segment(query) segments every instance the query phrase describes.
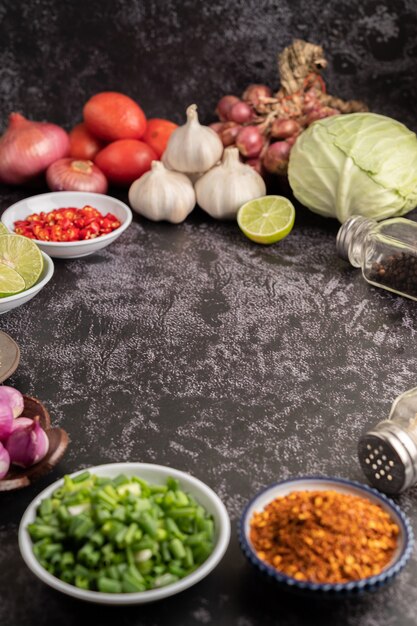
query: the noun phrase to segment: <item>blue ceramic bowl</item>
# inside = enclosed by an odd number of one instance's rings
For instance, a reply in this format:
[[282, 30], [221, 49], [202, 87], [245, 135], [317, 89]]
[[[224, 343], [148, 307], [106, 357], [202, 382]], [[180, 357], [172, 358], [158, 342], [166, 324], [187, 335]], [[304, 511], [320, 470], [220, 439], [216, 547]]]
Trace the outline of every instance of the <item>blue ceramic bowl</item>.
[[[283, 589], [325, 596], [342, 596], [376, 590], [392, 581], [404, 567], [411, 555], [414, 541], [413, 533], [409, 522], [398, 506], [384, 495], [374, 489], [362, 484], [344, 479], [320, 477], [302, 477], [283, 481], [270, 486], [261, 491], [248, 503], [241, 517], [238, 530], [240, 545], [249, 562]], [[250, 522], [254, 513], [262, 511], [268, 503], [278, 497], [287, 495], [292, 491], [306, 491], [331, 490], [346, 494], [359, 496], [365, 498], [378, 505], [388, 512], [400, 529], [397, 549], [391, 561], [378, 575], [353, 581], [347, 583], [327, 584], [304, 581], [299, 581], [280, 572], [260, 559], [253, 548], [249, 538]]]

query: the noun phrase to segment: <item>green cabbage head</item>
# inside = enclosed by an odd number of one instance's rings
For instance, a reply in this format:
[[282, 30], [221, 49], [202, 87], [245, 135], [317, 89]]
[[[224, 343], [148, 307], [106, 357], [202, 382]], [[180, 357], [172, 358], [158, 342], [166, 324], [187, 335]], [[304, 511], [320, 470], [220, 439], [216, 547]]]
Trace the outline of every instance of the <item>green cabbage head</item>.
[[371, 113], [356, 113], [329, 117], [313, 123], [297, 140], [291, 151], [288, 171], [289, 183], [296, 198], [304, 205], [313, 211], [327, 217], [335, 217], [342, 223], [352, 215], [361, 215], [379, 220], [393, 216], [401, 216], [417, 206], [417, 136], [402, 124], [388, 117]]

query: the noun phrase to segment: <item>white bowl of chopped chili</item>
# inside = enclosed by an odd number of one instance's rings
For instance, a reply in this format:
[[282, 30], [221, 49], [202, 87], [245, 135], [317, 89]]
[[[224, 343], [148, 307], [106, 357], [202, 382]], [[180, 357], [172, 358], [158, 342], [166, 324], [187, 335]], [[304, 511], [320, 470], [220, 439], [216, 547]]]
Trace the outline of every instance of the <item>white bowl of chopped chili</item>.
[[[116, 198], [102, 194], [87, 192], [77, 192], [58, 191], [38, 195], [23, 199], [6, 209], [1, 217], [2, 223], [7, 227], [9, 231], [28, 236], [33, 239], [42, 251], [55, 258], [70, 259], [78, 258], [90, 255], [106, 247], [117, 239], [128, 227], [132, 220], [132, 212], [126, 204]], [[64, 228], [61, 220], [51, 219], [52, 213], [60, 209], [69, 209], [65, 216], [61, 213], [65, 219]], [[89, 216], [77, 215], [73, 209], [81, 210], [86, 207], [92, 207], [95, 211]], [[41, 218], [32, 216], [43, 213]], [[106, 218], [109, 213], [112, 218]]]
[[411, 555], [414, 540], [411, 527], [406, 517], [395, 503], [376, 490], [360, 483], [338, 478], [314, 477], [301, 477], [280, 482], [270, 486], [259, 492], [246, 506], [239, 523], [239, 540], [243, 552], [251, 564], [283, 588], [290, 590], [324, 596], [353, 594], [377, 589], [392, 581], [404, 567]]
[[[26, 565], [38, 578], [51, 587], [67, 595], [89, 602], [108, 605], [134, 605], [152, 602], [177, 594], [202, 580], [220, 563], [228, 546], [230, 538], [230, 520], [226, 509], [221, 500], [210, 487], [190, 474], [170, 467], [145, 463], [134, 462], [109, 464], [87, 468], [58, 481], [44, 489], [29, 505], [22, 517], [19, 529], [19, 548]], [[121, 498], [130, 507], [135, 499], [142, 499], [143, 480], [158, 491], [173, 480], [178, 484], [177, 488], [183, 492], [181, 501], [175, 499], [177, 525], [181, 526], [180, 517], [184, 518], [194, 499], [193, 507], [199, 507], [212, 521], [212, 543], [211, 552], [205, 555], [202, 563], [190, 568], [191, 572], [173, 582], [164, 581], [152, 588], [140, 591], [112, 588], [107, 580], [106, 592], [82, 587], [64, 580], [44, 567], [36, 555], [36, 538], [30, 528], [39, 518], [42, 526], [49, 523], [56, 525], [58, 518], [51, 520], [39, 506], [54, 495], [60, 500], [60, 510], [65, 506], [65, 490], [71, 500], [78, 486], [87, 493], [86, 499], [93, 503], [90, 514], [99, 524], [107, 521], [98, 522], [100, 505], [110, 511], [110, 518], [120, 520], [121, 501], [113, 505], [111, 495], [117, 487], [112, 484], [111, 488], [100, 485], [105, 494], [97, 494], [97, 479], [115, 481], [124, 489], [127, 482], [132, 481], [141, 486], [138, 493], [130, 486]], [[159, 563], [165, 558], [160, 551], [164, 538], [154, 536], [153, 543], [160, 542], [150, 550], [139, 549], [142, 554], [136, 554], [134, 544], [130, 544], [135, 566], [140, 567], [148, 559]], [[71, 523], [83, 522], [82, 518], [87, 512], [82, 506], [80, 511], [66, 509], [72, 517]], [[91, 532], [84, 528], [77, 537], [78, 547], [90, 540]], [[73, 536], [62, 529], [60, 541], [63, 550], [68, 551], [70, 546], [67, 540]], [[204, 541], [195, 517], [194, 540]], [[160, 509], [153, 521], [159, 529], [164, 504], [160, 503]], [[128, 519], [124, 518], [127, 533], [132, 525]], [[108, 568], [99, 561], [92, 568]], [[150, 510], [142, 500], [140, 511]], [[109, 533], [112, 529], [107, 529], [105, 542], [110, 542]], [[105, 547], [99, 543], [97, 549], [104, 554]], [[96, 482], [88, 485], [82, 481], [91, 479]], [[77, 569], [78, 555], [77, 562], [71, 564], [70, 569]], [[143, 576], [151, 575], [152, 571], [148, 569], [146, 574], [141, 570]], [[180, 536], [178, 527], [172, 531]], [[147, 534], [143, 526], [142, 539]], [[189, 541], [183, 534], [184, 545]], [[144, 522], [139, 515], [138, 525]], [[92, 581], [95, 573], [90, 571]], [[153, 552], [145, 556], [142, 552]], [[104, 525], [98, 533], [104, 532]], [[119, 574], [115, 572], [114, 582]], [[184, 494], [188, 499], [188, 504], [184, 499]], [[169, 550], [174, 549], [169, 542]], [[107, 579], [112, 574], [106, 572]], [[54, 515], [53, 509], [48, 515]], [[110, 557], [107, 551], [106, 561]], [[61, 512], [59, 518], [63, 520]], [[183, 558], [177, 554], [176, 558]]]

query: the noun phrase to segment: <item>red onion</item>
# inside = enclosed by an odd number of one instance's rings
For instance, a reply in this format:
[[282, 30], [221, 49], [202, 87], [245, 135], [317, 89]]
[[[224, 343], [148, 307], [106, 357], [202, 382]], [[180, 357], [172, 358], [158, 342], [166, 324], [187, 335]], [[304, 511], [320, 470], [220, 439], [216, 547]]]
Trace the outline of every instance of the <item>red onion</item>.
[[230, 110], [235, 103], [239, 102], [239, 98], [233, 95], [226, 95], [221, 98], [217, 105], [216, 109], [216, 113], [221, 121], [227, 121], [229, 118], [229, 114]]
[[269, 146], [263, 159], [263, 165], [268, 172], [276, 174], [285, 174], [287, 169], [289, 155], [291, 147], [286, 141], [277, 141]]
[[47, 454], [49, 447], [49, 440], [46, 433], [39, 424], [39, 418], [37, 415], [31, 422], [33, 423], [18, 428], [12, 432], [5, 443], [5, 447], [10, 456], [10, 461], [14, 464], [26, 468], [31, 466], [43, 459]]
[[9, 400], [0, 400], [0, 441], [4, 441], [10, 434], [12, 430], [13, 419], [13, 412]]
[[23, 395], [17, 390], [9, 386], [0, 386], [0, 402], [8, 403], [12, 411], [14, 419], [23, 413], [24, 403]]
[[49, 188], [54, 191], [84, 191], [100, 193], [106, 193], [108, 187], [108, 183], [106, 178], [102, 172], [92, 161], [86, 160], [76, 160], [69, 158], [63, 158], [50, 165], [46, 173], [46, 179]]
[[247, 103], [239, 101], [231, 107], [228, 115], [228, 119], [237, 123], [242, 124], [250, 121], [253, 117], [253, 112], [251, 108]]
[[235, 144], [236, 138], [238, 134], [242, 127], [234, 122], [226, 122], [222, 131], [220, 134], [220, 137], [224, 146], [227, 147]]
[[69, 148], [69, 138], [65, 130], [56, 125], [44, 122], [34, 122], [27, 120], [21, 115], [13, 112], [9, 117], [9, 126], [0, 140], [0, 182], [11, 184], [22, 184], [40, 174], [52, 163], [68, 154]]
[[272, 124], [271, 129], [271, 136], [278, 139], [286, 139], [300, 132], [301, 128], [299, 123], [295, 120], [292, 119], [276, 118]]
[[10, 458], [9, 454], [2, 444], [0, 442], [0, 479], [2, 479], [7, 475], [10, 465]]
[[264, 140], [262, 134], [257, 126], [246, 126], [240, 130], [236, 140], [236, 144], [241, 154], [246, 157], [253, 158], [259, 156], [264, 144]]
[[22, 416], [13, 420], [12, 429], [12, 433], [18, 430], [22, 430], [22, 429], [27, 427], [30, 426], [32, 427], [33, 421], [31, 418], [27, 418], [27, 417]]
[[261, 84], [252, 84], [247, 87], [242, 96], [242, 99], [256, 107], [261, 101], [261, 98], [267, 98], [272, 96], [272, 91], [268, 86]]

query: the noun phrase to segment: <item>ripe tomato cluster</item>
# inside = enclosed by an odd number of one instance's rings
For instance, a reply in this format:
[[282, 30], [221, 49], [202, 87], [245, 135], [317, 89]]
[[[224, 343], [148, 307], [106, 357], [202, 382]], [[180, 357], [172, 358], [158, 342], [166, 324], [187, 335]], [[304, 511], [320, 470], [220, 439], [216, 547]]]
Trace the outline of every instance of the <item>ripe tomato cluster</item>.
[[[103, 92], [93, 95], [83, 106], [83, 122], [74, 127], [70, 134], [70, 158], [93, 161], [110, 184], [127, 187], [151, 168], [152, 161], [160, 159], [165, 149], [171, 134], [178, 127], [172, 121], [158, 118], [147, 119], [143, 110], [133, 99], [119, 92]], [[66, 184], [56, 188], [67, 190], [82, 190], [77, 180], [71, 188]]]
[[111, 232], [120, 226], [121, 222], [111, 212], [104, 215], [92, 206], [87, 205], [80, 209], [73, 207], [60, 208], [47, 212], [33, 213], [23, 220], [14, 221], [15, 233], [33, 239], [45, 241], [62, 242], [80, 241], [93, 239]]

